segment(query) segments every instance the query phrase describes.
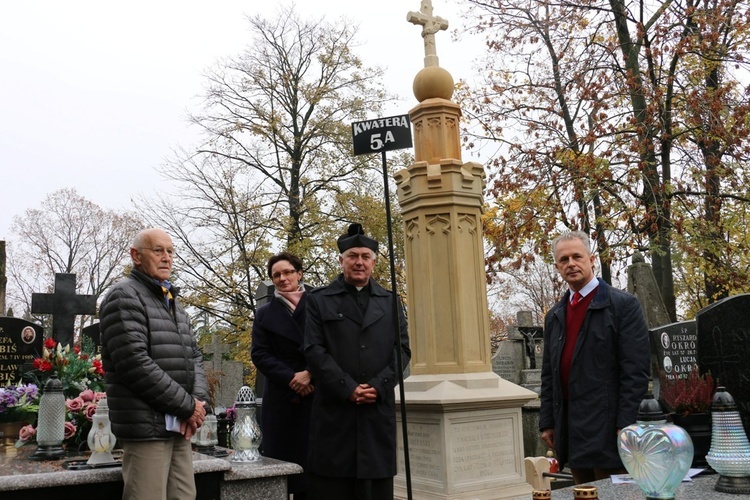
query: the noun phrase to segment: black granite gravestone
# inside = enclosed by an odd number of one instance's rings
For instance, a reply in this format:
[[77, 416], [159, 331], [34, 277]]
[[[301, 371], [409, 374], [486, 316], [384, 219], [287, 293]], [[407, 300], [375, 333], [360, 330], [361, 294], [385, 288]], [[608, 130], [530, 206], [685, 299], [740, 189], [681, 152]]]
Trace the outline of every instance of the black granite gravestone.
[[687, 378], [690, 371], [698, 364], [697, 351], [697, 333], [695, 321], [685, 321], [664, 325], [650, 330], [650, 335], [652, 358], [652, 373], [655, 397], [659, 398], [659, 376], [662, 375], [668, 379]]
[[73, 344], [74, 320], [77, 315], [96, 314], [96, 295], [76, 295], [76, 283], [75, 274], [56, 273], [55, 278], [54, 294], [32, 293], [31, 313], [51, 314], [53, 318], [52, 327], [52, 337], [63, 346]]
[[0, 317], [0, 386], [20, 382], [22, 373], [31, 370], [34, 357], [41, 356], [43, 345], [43, 327], [19, 318], [9, 317]]
[[101, 342], [100, 323], [98, 322], [83, 328], [81, 332], [82, 336], [90, 338], [92, 340], [95, 347], [95, 354], [101, 354]]
[[696, 314], [696, 321], [698, 337], [698, 363], [702, 374], [709, 370], [714, 377], [718, 379], [719, 385], [725, 386], [737, 403], [746, 433], [750, 436], [750, 362], [750, 294], [743, 294], [723, 299], [703, 309]]

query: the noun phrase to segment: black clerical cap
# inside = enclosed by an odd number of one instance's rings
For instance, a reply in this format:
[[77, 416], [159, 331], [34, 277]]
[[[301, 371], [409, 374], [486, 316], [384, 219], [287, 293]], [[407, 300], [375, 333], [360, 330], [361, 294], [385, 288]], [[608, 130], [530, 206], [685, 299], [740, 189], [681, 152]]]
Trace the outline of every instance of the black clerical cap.
[[360, 247], [365, 247], [370, 249], [377, 253], [378, 249], [378, 242], [375, 240], [366, 236], [361, 224], [357, 223], [352, 223], [348, 228], [347, 233], [339, 237], [337, 241], [338, 248], [341, 254], [342, 253], [351, 248]]

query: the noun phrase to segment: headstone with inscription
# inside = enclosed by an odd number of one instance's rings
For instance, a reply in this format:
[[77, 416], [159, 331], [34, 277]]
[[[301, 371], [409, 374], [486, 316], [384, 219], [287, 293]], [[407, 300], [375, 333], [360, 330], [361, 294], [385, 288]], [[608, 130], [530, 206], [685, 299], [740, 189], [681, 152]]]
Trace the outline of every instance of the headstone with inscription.
[[[543, 329], [539, 326], [531, 326], [533, 321], [531, 311], [518, 311], [517, 316], [517, 326], [510, 326], [507, 340], [501, 342], [495, 355], [492, 360], [493, 371], [503, 378], [537, 393], [541, 393], [541, 366], [543, 354]], [[539, 410], [540, 406], [539, 400], [535, 399], [525, 404], [522, 408], [522, 417], [524, 456], [544, 456], [547, 450], [545, 445], [538, 437]]]
[[746, 433], [750, 436], [750, 362], [750, 294], [741, 294], [717, 301], [698, 312], [696, 316], [698, 343], [698, 363], [702, 374], [708, 370], [734, 398], [737, 403]]
[[661, 374], [668, 379], [687, 378], [690, 372], [698, 363], [697, 350], [698, 346], [696, 321], [685, 321], [664, 325], [650, 330], [650, 336], [652, 356], [652, 372], [654, 397], [659, 398], [659, 378]]
[[10, 383], [16, 383], [20, 382], [22, 374], [31, 369], [34, 357], [41, 357], [43, 345], [43, 327], [19, 318], [9, 317], [0, 317], [0, 387]]
[[539, 376], [533, 371], [541, 369], [543, 353], [543, 345], [542, 326], [532, 326], [532, 313], [528, 311], [518, 311], [517, 316], [517, 325], [508, 327], [508, 339], [500, 342], [497, 350], [492, 359], [492, 368], [495, 373], [504, 379], [519, 385], [528, 384], [538, 386], [537, 380]]

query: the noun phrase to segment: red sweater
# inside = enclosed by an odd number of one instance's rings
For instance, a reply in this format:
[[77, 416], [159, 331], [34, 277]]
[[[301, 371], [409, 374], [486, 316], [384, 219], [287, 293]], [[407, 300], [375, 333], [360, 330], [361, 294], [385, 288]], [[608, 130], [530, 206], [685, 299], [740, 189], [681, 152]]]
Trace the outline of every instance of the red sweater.
[[568, 388], [570, 377], [570, 371], [574, 353], [580, 331], [583, 324], [588, 307], [596, 293], [597, 289], [595, 289], [585, 297], [583, 297], [574, 307], [569, 301], [566, 310], [566, 322], [565, 341], [561, 355], [560, 364], [561, 387], [563, 392], [563, 399], [568, 400]]

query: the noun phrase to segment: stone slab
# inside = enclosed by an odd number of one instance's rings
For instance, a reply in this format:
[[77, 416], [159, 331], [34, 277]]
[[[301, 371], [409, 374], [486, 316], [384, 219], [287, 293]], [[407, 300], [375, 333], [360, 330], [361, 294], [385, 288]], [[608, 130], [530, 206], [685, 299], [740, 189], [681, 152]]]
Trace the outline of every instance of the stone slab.
[[[425, 375], [408, 377], [404, 383], [406, 399], [409, 458], [414, 500], [441, 499], [476, 499], [480, 500], [530, 498], [530, 486], [525, 481], [523, 465], [523, 438], [521, 406], [537, 397], [535, 393], [502, 379], [493, 373]], [[398, 410], [398, 473], [394, 481], [396, 498], [406, 498], [405, 463], [403, 437]]]
[[750, 294], [741, 294], [718, 301], [696, 313], [696, 321], [698, 336], [698, 361], [702, 373], [710, 371], [714, 378], [718, 378], [719, 385], [724, 386], [737, 403], [746, 433], [750, 436], [750, 365], [748, 361], [750, 357]]
[[[742, 495], [737, 495], [718, 492], [714, 490], [718, 475], [695, 476], [691, 482], [682, 482], [675, 494], [676, 500], [739, 500], [746, 497]], [[608, 479], [593, 482], [589, 484], [597, 487], [598, 497], [603, 500], [644, 500], [645, 495], [636, 484], [612, 484], [612, 480]], [[575, 500], [572, 486], [552, 491], [551, 500]]]
[[[31, 461], [27, 459], [35, 449], [32, 445], [18, 449], [8, 448], [0, 449], [0, 498], [10, 498], [21, 495], [26, 491], [44, 488], [65, 488], [69, 492], [71, 487], [110, 484], [122, 481], [121, 467], [74, 471], [65, 470], [62, 466], [62, 460], [46, 461]], [[286, 476], [301, 473], [303, 469], [298, 465], [264, 457], [259, 461], [247, 464], [230, 464], [231, 457], [217, 458], [193, 452], [193, 467], [196, 475], [221, 474], [220, 488], [222, 500], [288, 500]]]

